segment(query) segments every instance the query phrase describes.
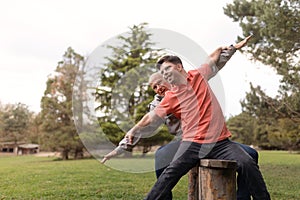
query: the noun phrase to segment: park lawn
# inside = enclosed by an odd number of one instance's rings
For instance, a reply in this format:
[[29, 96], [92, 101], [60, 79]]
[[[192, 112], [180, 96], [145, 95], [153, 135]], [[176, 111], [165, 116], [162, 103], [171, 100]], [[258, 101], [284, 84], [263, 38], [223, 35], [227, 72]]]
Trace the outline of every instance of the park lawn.
[[263, 151], [259, 152], [260, 158], [259, 157], [260, 168], [262, 172], [264, 177], [269, 191], [273, 200], [300, 200], [300, 153], [289, 153], [285, 151]]
[[[138, 200], [143, 198], [151, 188], [155, 181], [155, 176], [153, 171], [141, 173], [131, 173], [118, 170], [120, 165], [129, 170], [132, 163], [139, 163], [139, 165], [133, 164], [136, 168], [144, 166], [148, 171], [153, 165], [153, 159], [149, 158], [141, 159], [118, 159], [110, 160], [111, 167], [102, 165], [95, 159], [72, 160], [66, 161], [57, 161], [53, 158], [29, 156], [20, 156], [16, 157], [0, 157], [0, 173], [1, 177], [0, 190], [0, 200], [13, 199], [23, 200], [44, 199], [57, 199], [90, 199], [113, 200], [117, 199], [128, 200]], [[273, 200], [297, 200], [300, 196], [300, 154], [292, 154], [282, 151], [260, 151], [260, 168], [262, 172]], [[184, 176], [174, 189], [174, 200], [187, 200], [187, 176]]]

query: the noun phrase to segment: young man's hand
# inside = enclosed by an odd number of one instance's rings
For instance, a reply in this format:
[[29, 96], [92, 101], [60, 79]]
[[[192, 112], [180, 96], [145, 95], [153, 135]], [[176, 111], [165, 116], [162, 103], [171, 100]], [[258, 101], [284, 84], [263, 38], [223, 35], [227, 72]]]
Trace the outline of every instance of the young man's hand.
[[105, 157], [104, 157], [101, 161], [102, 165], [103, 164], [109, 159]]
[[238, 49], [239, 49], [246, 45], [246, 44], [250, 39], [252, 36], [253, 35], [249, 35], [249, 36], [245, 38], [245, 39], [234, 45], [235, 48]]
[[126, 139], [128, 139], [128, 143], [132, 145], [133, 143], [134, 134], [133, 134], [131, 130], [127, 132], [125, 136]]

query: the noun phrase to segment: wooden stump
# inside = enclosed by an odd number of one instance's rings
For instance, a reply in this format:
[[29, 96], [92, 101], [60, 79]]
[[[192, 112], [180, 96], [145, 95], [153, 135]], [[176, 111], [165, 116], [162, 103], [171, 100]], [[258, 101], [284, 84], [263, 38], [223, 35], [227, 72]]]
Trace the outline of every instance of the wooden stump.
[[192, 169], [189, 173], [189, 185], [188, 200], [232, 200], [236, 199], [236, 169], [237, 165], [235, 161], [224, 160], [206, 159], [202, 159], [200, 163], [199, 167]]
[[191, 169], [188, 174], [188, 200], [199, 200], [199, 180], [198, 176], [199, 172], [199, 165], [197, 165], [197, 166]]

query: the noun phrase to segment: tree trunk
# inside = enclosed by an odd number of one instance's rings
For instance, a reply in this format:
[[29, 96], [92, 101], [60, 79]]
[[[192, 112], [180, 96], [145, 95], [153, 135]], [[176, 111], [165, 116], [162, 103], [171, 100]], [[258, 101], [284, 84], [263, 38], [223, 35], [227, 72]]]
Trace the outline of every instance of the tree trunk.
[[151, 150], [152, 146], [150, 145], [145, 145], [144, 144], [143, 149], [142, 157], [145, 157], [147, 153]]
[[77, 159], [82, 159], [84, 157], [83, 152], [83, 148], [76, 148], [74, 158]]
[[69, 150], [63, 150], [61, 154], [63, 160], [68, 160], [69, 158]]

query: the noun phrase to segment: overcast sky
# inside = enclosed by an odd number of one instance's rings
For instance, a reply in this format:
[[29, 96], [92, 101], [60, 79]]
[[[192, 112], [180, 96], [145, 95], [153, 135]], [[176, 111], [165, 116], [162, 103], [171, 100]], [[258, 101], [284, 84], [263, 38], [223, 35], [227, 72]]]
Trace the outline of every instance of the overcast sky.
[[[128, 31], [128, 27], [145, 22], [149, 22], [149, 28], [162, 28], [177, 32], [193, 40], [207, 52], [211, 52], [219, 46], [235, 43], [238, 35], [242, 36], [240, 27], [223, 13], [223, 7], [231, 0], [211, 0], [207, 1], [191, 0], [187, 1], [167, 0], [154, 0], [150, 1], [134, 0], [123, 1], [111, 0], [107, 1], [91, 0], [80, 1], [34, 0], [18, 1], [12, 0], [0, 2], [0, 53], [1, 57], [0, 62], [0, 89], [1, 93], [0, 100], [2, 104], [21, 102], [29, 106], [29, 109], [36, 112], [40, 111], [40, 101], [46, 88], [47, 75], [52, 74], [65, 51], [70, 45], [78, 53], [85, 56], [89, 55], [98, 46], [105, 41], [121, 33]], [[246, 56], [238, 52], [220, 73], [226, 97], [226, 106], [225, 113], [226, 117], [240, 113], [241, 109], [239, 101], [245, 97], [245, 92], [249, 90], [249, 82], [259, 85], [270, 95], [274, 96], [278, 88], [278, 78], [270, 68], [248, 60]]]

